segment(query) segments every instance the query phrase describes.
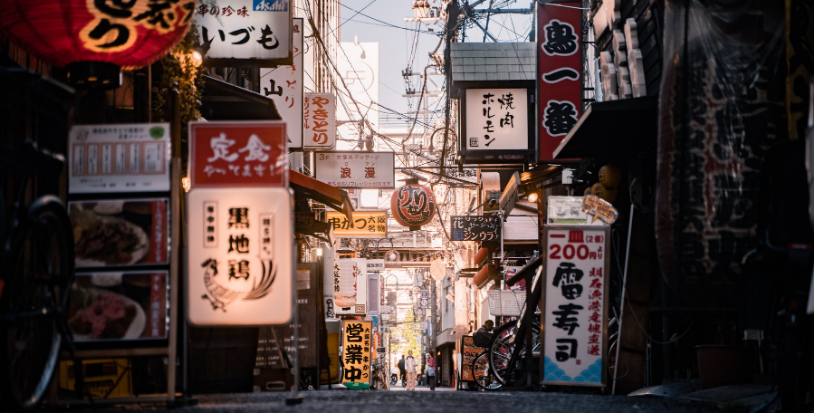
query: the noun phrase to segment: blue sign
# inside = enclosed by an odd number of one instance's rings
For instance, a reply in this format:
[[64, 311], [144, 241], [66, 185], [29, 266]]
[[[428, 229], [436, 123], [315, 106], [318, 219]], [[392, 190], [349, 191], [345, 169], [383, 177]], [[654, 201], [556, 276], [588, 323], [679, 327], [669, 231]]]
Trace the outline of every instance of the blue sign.
[[253, 0], [253, 11], [258, 11], [288, 12], [289, 8], [289, 0]]

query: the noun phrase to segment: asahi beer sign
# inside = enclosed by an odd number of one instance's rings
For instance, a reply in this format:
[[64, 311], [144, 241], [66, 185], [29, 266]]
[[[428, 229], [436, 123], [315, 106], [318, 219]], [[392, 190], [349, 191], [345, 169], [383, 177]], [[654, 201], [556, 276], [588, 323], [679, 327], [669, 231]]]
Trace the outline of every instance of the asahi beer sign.
[[260, 76], [262, 93], [273, 100], [276, 108], [283, 120], [287, 125], [286, 129], [289, 149], [302, 148], [303, 144], [303, 63], [303, 18], [294, 19], [292, 27], [294, 64], [268, 69], [260, 69]]
[[518, 88], [516, 89], [466, 89], [466, 148], [473, 151], [482, 150], [528, 150], [528, 89]]
[[187, 301], [190, 323], [200, 326], [270, 325], [287, 323], [291, 319], [294, 290], [292, 271], [292, 246], [289, 241], [293, 235], [290, 192], [285, 188], [241, 188], [237, 189], [195, 189], [188, 194], [188, 209], [189, 249], [187, 267]]
[[546, 327], [543, 342], [543, 382], [549, 384], [604, 386], [607, 368], [606, 345], [606, 314], [608, 290], [607, 280], [609, 257], [608, 227], [566, 226], [548, 225], [546, 229], [545, 250], [545, 291], [543, 320]]
[[208, 49], [204, 58], [209, 65], [262, 65], [266, 67], [278, 64], [291, 64], [292, 53], [291, 20], [292, 9], [289, 5], [289, 0], [219, 0], [215, 2], [201, 2], [195, 12], [195, 17], [202, 45]]

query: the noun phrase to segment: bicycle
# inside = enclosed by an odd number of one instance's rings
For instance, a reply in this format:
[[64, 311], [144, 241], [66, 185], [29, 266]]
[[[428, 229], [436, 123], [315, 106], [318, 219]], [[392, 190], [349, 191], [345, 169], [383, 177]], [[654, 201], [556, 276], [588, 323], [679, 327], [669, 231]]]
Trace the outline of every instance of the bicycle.
[[[39, 148], [34, 143], [26, 142], [21, 149], [0, 156], [0, 162], [20, 172], [19, 187], [10, 211], [6, 211], [5, 195], [0, 190], [0, 239], [3, 243], [0, 249], [0, 268], [4, 269], [0, 277], [0, 324], [4, 333], [0, 333], [0, 389], [4, 404], [12, 410], [30, 410], [39, 404], [50, 382], [57, 364], [63, 339], [73, 354], [73, 344], [66, 320], [69, 296], [74, 277], [74, 258], [72, 229], [65, 207], [55, 195], [45, 195], [26, 205], [25, 198], [31, 176], [60, 175], [65, 157]], [[77, 381], [82, 384], [81, 368], [77, 368]]]

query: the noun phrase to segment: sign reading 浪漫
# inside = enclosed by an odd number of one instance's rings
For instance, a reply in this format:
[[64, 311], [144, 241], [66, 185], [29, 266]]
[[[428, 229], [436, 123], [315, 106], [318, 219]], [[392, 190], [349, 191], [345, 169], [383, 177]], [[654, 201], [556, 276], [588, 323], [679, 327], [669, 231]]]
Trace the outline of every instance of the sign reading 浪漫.
[[539, 151], [539, 161], [552, 160], [554, 151], [578, 120], [581, 108], [581, 43], [582, 13], [578, 2], [538, 6], [537, 60], [538, 109]]
[[250, 122], [189, 122], [189, 144], [190, 148], [189, 173], [191, 188], [216, 187], [228, 188], [241, 187], [286, 187], [288, 182], [288, 170], [285, 121], [252, 121]]
[[334, 235], [338, 237], [372, 237], [381, 238], [386, 236], [386, 211], [355, 211], [353, 214], [353, 221], [349, 220], [342, 212], [332, 211], [327, 211], [327, 223], [333, 227]]
[[315, 167], [316, 179], [333, 186], [341, 188], [395, 188], [395, 157], [393, 152], [322, 152], [315, 155]]
[[453, 216], [451, 219], [451, 231], [450, 235], [452, 241], [500, 241], [501, 235], [501, 225], [500, 218], [496, 216]]
[[287, 323], [291, 319], [293, 300], [295, 296], [292, 267], [292, 246], [289, 240], [293, 237], [291, 195], [287, 188], [238, 188], [232, 189], [198, 188], [188, 192], [188, 232], [190, 241], [187, 264], [187, 300], [189, 323], [200, 326], [270, 325]]
[[466, 89], [466, 149], [474, 151], [493, 150], [528, 150], [528, 90], [523, 88], [515, 89]]
[[170, 153], [169, 124], [165, 123], [149, 124], [76, 125], [72, 127], [69, 136], [69, 193], [140, 192], [157, 192], [170, 190], [169, 166]]
[[370, 382], [370, 366], [371, 362], [370, 353], [372, 336], [371, 332], [372, 324], [370, 321], [342, 321], [342, 339], [343, 352], [341, 356], [344, 368], [342, 383], [351, 382]]
[[276, 108], [282, 119], [287, 125], [288, 149], [302, 148], [303, 144], [303, 57], [304, 53], [303, 44], [303, 19], [295, 18], [292, 23], [294, 63], [291, 65], [279, 66], [273, 69], [260, 69], [260, 78], [262, 93], [273, 100]]
[[542, 366], [544, 383], [569, 385], [604, 386], [606, 379], [606, 313], [608, 290], [606, 279], [608, 265], [609, 227], [597, 227], [546, 225], [545, 252], [545, 287], [543, 317], [544, 332]]
[[195, 12], [195, 20], [197, 24], [202, 45], [208, 49], [205, 58], [207, 65], [256, 66], [266, 67], [292, 64], [292, 48], [291, 25], [292, 7], [289, 7], [289, 0], [219, 0], [215, 5], [202, 1]]

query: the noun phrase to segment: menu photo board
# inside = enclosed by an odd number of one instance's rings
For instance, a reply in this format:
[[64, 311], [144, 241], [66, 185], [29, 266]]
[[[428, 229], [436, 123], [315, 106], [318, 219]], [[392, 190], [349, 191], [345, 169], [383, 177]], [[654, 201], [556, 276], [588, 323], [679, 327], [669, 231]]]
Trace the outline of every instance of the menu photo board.
[[169, 123], [164, 123], [144, 124], [77, 125], [72, 127], [69, 134], [69, 194], [98, 193], [151, 192], [166, 192], [170, 190], [169, 166], [170, 158]]
[[545, 271], [542, 323], [546, 327], [543, 332], [542, 368], [544, 384], [574, 385], [604, 387], [607, 381], [607, 315], [609, 254], [609, 227], [597, 227], [573, 225], [547, 225], [543, 248], [545, 252], [543, 267]]
[[71, 201], [68, 205], [69, 214], [73, 228], [75, 259], [76, 268], [129, 266], [136, 265], [160, 265], [169, 263], [169, 198], [152, 198], [150, 199], [134, 199]]
[[501, 237], [501, 222], [499, 216], [473, 216], [466, 215], [462, 216], [451, 216], [451, 241], [500, 241]]
[[372, 321], [342, 321], [342, 341], [343, 351], [341, 356], [343, 368], [342, 383], [351, 382], [370, 382], [370, 373], [372, 338]]
[[475, 359], [478, 355], [487, 350], [486, 348], [475, 346], [473, 336], [468, 335], [461, 337], [461, 382], [473, 382], [475, 379], [472, 374], [472, 367]]
[[67, 313], [68, 325], [76, 342], [151, 340], [159, 340], [168, 338], [168, 325], [167, 318], [169, 313], [168, 271], [126, 271], [124, 272], [98, 272], [77, 274], [71, 293], [70, 305]]

